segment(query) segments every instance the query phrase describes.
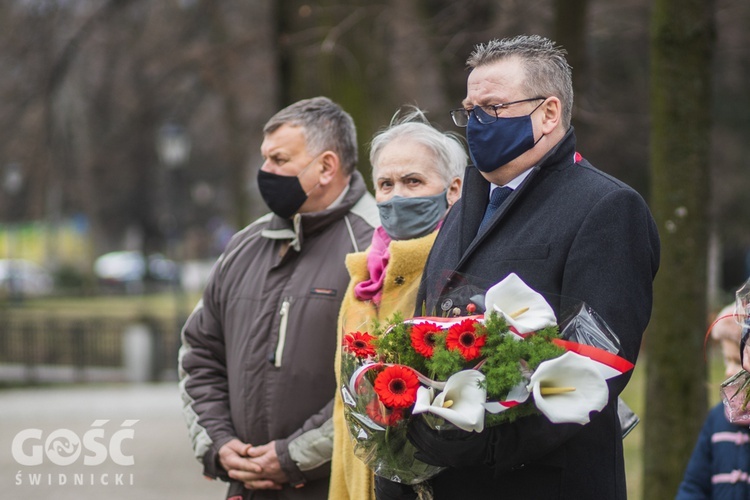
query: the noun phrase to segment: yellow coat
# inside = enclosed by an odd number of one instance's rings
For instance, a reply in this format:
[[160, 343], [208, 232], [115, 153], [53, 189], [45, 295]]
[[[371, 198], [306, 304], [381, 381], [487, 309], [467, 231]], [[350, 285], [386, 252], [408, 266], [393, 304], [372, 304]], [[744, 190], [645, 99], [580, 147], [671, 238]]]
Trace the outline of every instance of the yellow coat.
[[[389, 244], [390, 257], [386, 270], [380, 307], [376, 308], [372, 301], [360, 301], [354, 295], [354, 285], [369, 278], [366, 262], [367, 252], [349, 254], [346, 258], [346, 263], [351, 279], [343, 301], [338, 320], [338, 337], [335, 367], [337, 386], [341, 387], [340, 363], [343, 334], [355, 331], [370, 331], [373, 319], [384, 321], [399, 311], [406, 318], [412, 317], [415, 309], [416, 297], [426, 259], [437, 235], [436, 231], [429, 235], [411, 240], [393, 241]], [[341, 392], [337, 390], [334, 400], [333, 419], [334, 431], [329, 500], [360, 500], [375, 499], [373, 473], [364, 463], [354, 456], [352, 443], [344, 419], [344, 413]]]

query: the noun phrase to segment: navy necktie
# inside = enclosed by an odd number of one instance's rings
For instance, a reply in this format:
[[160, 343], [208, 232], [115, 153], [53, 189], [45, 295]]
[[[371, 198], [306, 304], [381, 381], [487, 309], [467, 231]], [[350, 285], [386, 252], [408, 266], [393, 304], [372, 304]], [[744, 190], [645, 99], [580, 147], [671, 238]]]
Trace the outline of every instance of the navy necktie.
[[498, 187], [493, 190], [484, 215], [479, 227], [479, 231], [482, 231], [485, 226], [492, 217], [495, 212], [510, 195], [513, 191], [513, 189], [506, 187]]

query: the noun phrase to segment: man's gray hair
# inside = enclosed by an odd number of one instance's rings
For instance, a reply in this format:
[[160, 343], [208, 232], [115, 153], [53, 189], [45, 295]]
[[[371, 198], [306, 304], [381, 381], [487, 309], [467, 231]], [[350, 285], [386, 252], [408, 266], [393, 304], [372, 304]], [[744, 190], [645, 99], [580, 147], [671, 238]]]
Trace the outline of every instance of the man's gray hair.
[[408, 107], [412, 110], [402, 115], [400, 111], [394, 115], [388, 127], [378, 132], [373, 138], [370, 144], [370, 161], [373, 171], [373, 181], [377, 179], [377, 166], [378, 158], [384, 147], [393, 141], [408, 138], [424, 146], [433, 153], [436, 161], [435, 165], [446, 189], [456, 176], [461, 178], [468, 161], [466, 152], [460, 137], [452, 132], [442, 132], [433, 127], [427, 119], [423, 111], [415, 107]]
[[308, 152], [313, 155], [318, 155], [329, 150], [335, 152], [338, 156], [345, 174], [350, 175], [354, 172], [358, 159], [356, 129], [352, 117], [337, 104], [325, 97], [316, 97], [298, 101], [275, 114], [265, 125], [263, 131], [267, 135], [272, 133], [285, 124], [301, 127], [304, 135]]
[[473, 52], [467, 60], [467, 66], [472, 69], [494, 63], [499, 60], [516, 57], [521, 60], [526, 72], [525, 89], [528, 98], [540, 96], [546, 97], [555, 96], [559, 98], [562, 104], [562, 120], [564, 128], [569, 128], [571, 122], [573, 101], [573, 92], [571, 68], [566, 59], [567, 51], [550, 40], [538, 35], [522, 35], [511, 38], [494, 39], [486, 43], [476, 45]]

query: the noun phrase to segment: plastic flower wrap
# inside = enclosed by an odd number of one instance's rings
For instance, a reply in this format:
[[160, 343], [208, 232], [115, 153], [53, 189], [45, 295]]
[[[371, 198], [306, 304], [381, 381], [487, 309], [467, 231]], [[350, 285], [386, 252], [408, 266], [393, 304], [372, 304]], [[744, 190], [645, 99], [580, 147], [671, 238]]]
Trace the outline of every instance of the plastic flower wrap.
[[750, 374], [744, 370], [742, 370], [721, 384], [721, 392], [726, 416], [730, 422], [740, 425], [750, 425], [750, 408], [748, 408], [750, 401]]
[[[404, 320], [396, 316], [383, 325], [375, 325], [371, 332], [345, 332], [342, 361], [342, 393], [347, 424], [354, 444], [354, 453], [377, 474], [400, 483], [417, 484], [438, 473], [443, 468], [425, 464], [414, 458], [416, 450], [406, 437], [407, 423], [415, 415], [422, 414], [435, 429], [456, 428], [469, 432], [481, 432], [486, 427], [540, 413], [554, 423], [588, 424], [591, 412], [602, 410], [609, 400], [608, 379], [631, 370], [634, 365], [619, 356], [619, 341], [599, 317], [583, 305], [573, 319], [560, 330], [553, 310], [542, 296], [530, 288], [514, 273], [485, 292], [483, 314], [447, 318], [423, 317]], [[467, 314], [476, 312], [469, 303]]]
[[[750, 425], [750, 373], [743, 369], [722, 383], [721, 388], [722, 399], [725, 407], [725, 413], [730, 422], [741, 425]], [[735, 320], [742, 328], [742, 344], [747, 343], [748, 332], [750, 332], [750, 279], [736, 292], [735, 310], [733, 315]]]

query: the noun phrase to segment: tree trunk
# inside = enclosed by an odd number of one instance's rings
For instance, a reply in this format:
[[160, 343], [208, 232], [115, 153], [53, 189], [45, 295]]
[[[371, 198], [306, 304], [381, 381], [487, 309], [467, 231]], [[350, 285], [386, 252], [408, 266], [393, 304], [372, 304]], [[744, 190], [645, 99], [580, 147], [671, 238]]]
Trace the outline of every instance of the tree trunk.
[[[574, 91], [576, 99], [573, 103], [578, 103], [578, 97], [585, 95], [585, 87], [588, 80], [588, 59], [586, 39], [587, 25], [588, 0], [555, 0], [555, 9], [554, 40], [568, 51], [567, 59], [573, 70], [572, 76]], [[578, 114], [574, 111], [574, 117]]]
[[[228, 162], [228, 172], [226, 188], [230, 195], [231, 219], [235, 227], [242, 228], [266, 210], [261, 203], [255, 187], [257, 171], [248, 169], [249, 158], [258, 159], [261, 137], [258, 133], [269, 118], [278, 111], [278, 89], [281, 85], [277, 68], [276, 31], [272, 28], [275, 14], [275, 6], [268, 2], [251, 2], [244, 4], [223, 4], [207, 0], [203, 4], [210, 26], [210, 40], [216, 49], [216, 59], [208, 78], [221, 100], [222, 117], [226, 136], [226, 158]], [[237, 19], [254, 19], [260, 25], [247, 34], [246, 26], [237, 23]], [[259, 168], [262, 162], [252, 161]]]
[[351, 114], [356, 124], [359, 147], [359, 169], [369, 184], [371, 175], [368, 159], [368, 145], [374, 133], [386, 126], [396, 111], [403, 105], [414, 104], [429, 112], [428, 118], [448, 124], [446, 91], [441, 72], [439, 49], [430, 33], [431, 17], [417, 3], [393, 0], [383, 3], [360, 0], [350, 2], [345, 10], [337, 0], [322, 0], [314, 4], [300, 0], [285, 0], [278, 3], [280, 24], [282, 91], [285, 105], [300, 99], [317, 95], [329, 95]]
[[383, 17], [384, 6], [364, 0], [351, 1], [344, 10], [338, 0], [322, 0], [313, 4], [300, 0], [283, 0], [278, 3], [280, 50], [280, 60], [283, 106], [301, 99], [322, 95], [330, 97], [351, 115], [356, 125], [359, 155], [358, 168], [366, 179], [371, 179], [367, 156], [367, 144], [376, 130], [386, 123], [394, 108], [390, 103], [390, 89], [387, 81], [388, 69], [380, 33], [376, 29], [376, 23]]
[[652, 208], [661, 234], [662, 248], [661, 267], [655, 283], [654, 309], [647, 337], [647, 384], [644, 426], [645, 437], [643, 498], [658, 500], [674, 497], [706, 413], [706, 367], [703, 350], [703, 340], [707, 324], [706, 283], [710, 186], [709, 163], [711, 115], [711, 64], [714, 41], [714, 0], [656, 0], [652, 14], [651, 57], [652, 130], [651, 134]]

